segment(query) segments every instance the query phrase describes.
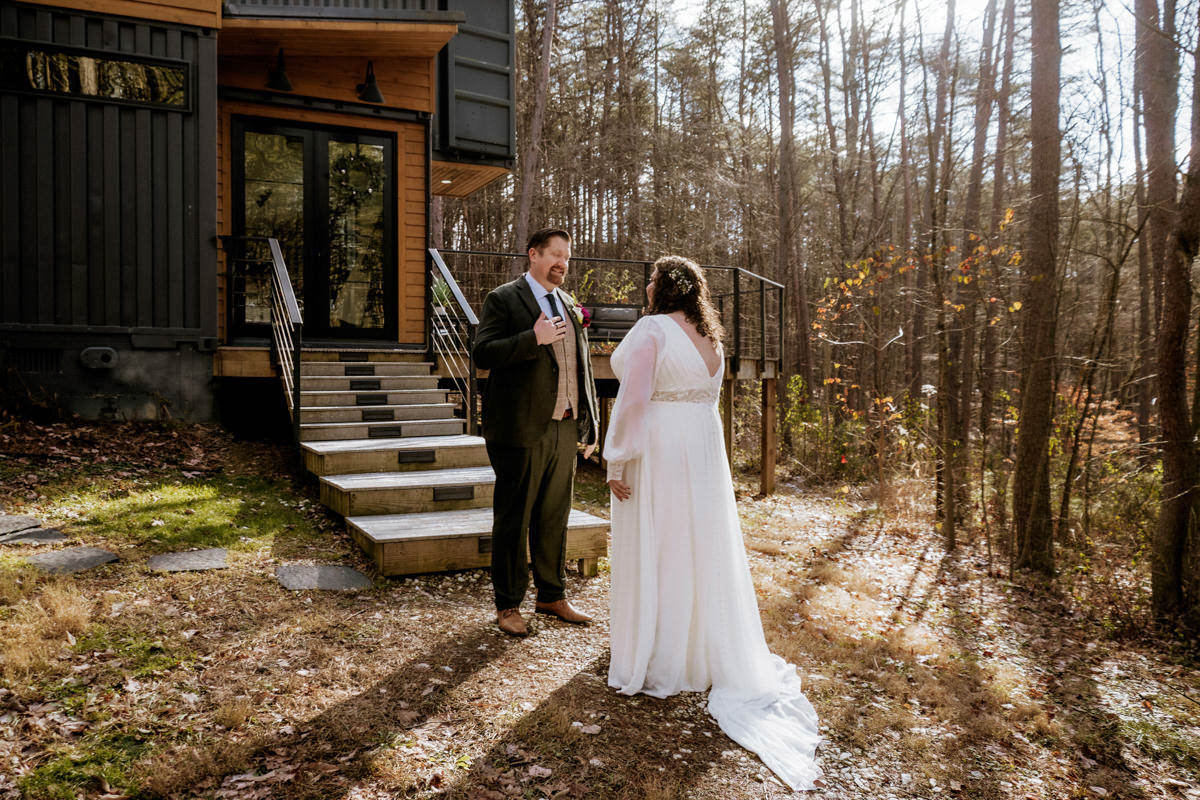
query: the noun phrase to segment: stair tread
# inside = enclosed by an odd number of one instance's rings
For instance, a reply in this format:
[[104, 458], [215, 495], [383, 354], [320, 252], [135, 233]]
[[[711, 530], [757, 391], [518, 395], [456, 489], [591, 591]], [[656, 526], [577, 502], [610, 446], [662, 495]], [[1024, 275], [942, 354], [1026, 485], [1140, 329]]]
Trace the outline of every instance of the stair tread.
[[365, 360], [361, 361], [306, 361], [301, 360], [303, 364], [331, 366], [369, 366], [400, 365], [413, 367], [420, 366], [434, 367], [436, 363], [429, 361], [408, 361], [386, 362]]
[[436, 375], [429, 374], [407, 375], [385, 375], [364, 375], [360, 376], [348, 375], [301, 375], [301, 382], [305, 381], [321, 383], [329, 383], [334, 381], [367, 380], [407, 381], [437, 379]]
[[302, 443], [302, 448], [316, 454], [325, 455], [338, 453], [383, 451], [401, 449], [420, 449], [460, 447], [476, 447], [485, 445], [485, 440], [480, 437], [463, 434], [399, 438], [371, 439], [354, 439], [306, 442]]
[[359, 491], [373, 489], [391, 489], [420, 488], [434, 486], [473, 484], [491, 484], [495, 482], [495, 473], [489, 465], [481, 467], [464, 467], [419, 471], [362, 473], [322, 476], [321, 481], [343, 491]]
[[[301, 392], [302, 399], [305, 395], [324, 396], [339, 394], [356, 394], [360, 393], [371, 394], [402, 394], [406, 393], [415, 394], [421, 394], [428, 393], [432, 391], [440, 391], [444, 392], [448, 390], [426, 389], [401, 389], [361, 390], [339, 389], [302, 389]], [[427, 377], [425, 376], [406, 376], [409, 377]], [[406, 377], [404, 376], [391, 376], [394, 377]], [[346, 377], [341, 379], [348, 380]]]
[[[471, 509], [403, 514], [371, 515], [347, 517], [346, 522], [356, 528], [372, 541], [381, 543], [415, 539], [448, 538], [489, 534], [492, 528], [493, 512], [490, 507]], [[606, 519], [572, 508], [568, 522], [568, 529], [608, 527], [610, 523]]]
[[[340, 428], [359, 426], [415, 425], [422, 424], [466, 423], [461, 417], [447, 417], [445, 418], [423, 418], [392, 420], [364, 421], [320, 422], [302, 423], [300, 426], [301, 430], [317, 429]], [[380, 408], [377, 406], [365, 406], [360, 408]]]
[[379, 410], [425, 409], [440, 408], [457, 408], [455, 403], [416, 403], [402, 404], [357, 405], [315, 406], [301, 406], [301, 411], [317, 411], [324, 412], [347, 411], [361, 411], [366, 409]]
[[338, 346], [331, 345], [327, 346], [304, 344], [301, 348], [301, 353], [325, 353], [329, 352], [340, 353], [346, 352], [363, 353], [387, 353], [399, 355], [413, 355], [427, 352], [424, 347], [416, 346], [409, 348], [390, 346], [360, 347]]

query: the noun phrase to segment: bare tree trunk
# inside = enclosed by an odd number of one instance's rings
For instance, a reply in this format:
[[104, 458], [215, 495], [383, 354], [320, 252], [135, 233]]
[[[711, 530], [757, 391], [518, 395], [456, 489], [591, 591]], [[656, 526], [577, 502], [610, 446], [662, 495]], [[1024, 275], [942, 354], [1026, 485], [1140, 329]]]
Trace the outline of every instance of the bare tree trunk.
[[803, 380], [806, 398], [813, 390], [810, 342], [811, 328], [808, 306], [804, 264], [796, 256], [794, 226], [796, 217], [795, 186], [793, 48], [787, 0], [770, 0], [777, 70], [780, 137], [777, 184], [779, 233], [777, 249], [777, 273], [781, 276], [795, 274], [795, 303], [798, 332], [796, 339], [797, 372]]
[[[926, 207], [928, 269], [934, 281], [935, 290], [939, 375], [937, 391], [938, 461], [936, 468], [936, 493], [939, 500], [936, 505], [940, 511], [943, 537], [947, 549], [952, 549], [957, 545], [958, 498], [957, 473], [956, 469], [958, 448], [953, 432], [957, 426], [958, 404], [957, 366], [953, 362], [949, 327], [951, 323], [947, 307], [950, 298], [944, 274], [944, 233], [939, 235], [944, 224], [949, 167], [946, 152], [941, 152], [949, 138], [948, 110], [951, 80], [950, 51], [955, 13], [955, 1], [951, 0], [946, 4], [946, 22], [937, 67], [937, 79], [935, 95], [935, 113], [929, 130]], [[939, 163], [942, 169], [939, 177]]]
[[850, 235], [848, 230], [846, 192], [840, 163], [838, 138], [832, 115], [832, 75], [830, 62], [831, 56], [826, 17], [826, 8], [822, 0], [815, 0], [819, 29], [819, 61], [822, 74], [824, 117], [830, 161], [831, 178], [833, 183], [837, 210], [838, 250], [839, 262], [844, 262], [849, 252]]
[[[901, 163], [900, 178], [903, 182], [903, 206], [901, 228], [901, 243], [905, 259], [916, 262], [912, 236], [913, 226], [913, 193], [911, 165], [911, 150], [908, 131], [908, 110], [906, 104], [908, 64], [907, 59], [908, 43], [906, 33], [905, 16], [908, 4], [906, 0], [901, 0], [900, 13], [900, 80], [898, 106], [900, 129], [900, 155]], [[909, 402], [915, 402], [921, 387], [921, 359], [922, 309], [917, 294], [916, 276], [920, 269], [908, 269], [905, 274], [906, 304], [905, 308], [908, 325], [908, 335], [905, 350], [905, 370]]]
[[[1196, 456], [1187, 397], [1187, 343], [1192, 289], [1189, 270], [1200, 248], [1200, 91], [1193, 90], [1189, 168], [1165, 254], [1162, 284], [1163, 307], [1157, 346], [1159, 414], [1163, 437], [1163, 484], [1158, 526], [1154, 534], [1152, 569], [1152, 608], [1159, 619], [1194, 625], [1200, 623], [1200, 552], [1195, 515], [1196, 475]], [[1154, 182], [1154, 163], [1165, 166], [1174, 156], [1151, 150], [1151, 142], [1169, 143], [1172, 132], [1158, 129], [1164, 118], [1150, 112], [1152, 108], [1170, 109], [1174, 105], [1170, 99], [1156, 96], [1160, 87], [1174, 88], [1175, 84], [1161, 73], [1176, 70], [1176, 56], [1171, 40], [1165, 36], [1147, 36], [1145, 88], [1147, 136], [1147, 155], [1151, 164], [1151, 186]], [[1195, 54], [1194, 75], [1200, 79], [1200, 49]], [[1139, 0], [1139, 23], [1151, 21], [1141, 16], [1145, 0]]]
[[1024, 265], [1028, 282], [1025, 304], [1020, 422], [1013, 487], [1014, 524], [1018, 551], [1016, 565], [1047, 573], [1054, 572], [1053, 531], [1050, 508], [1048, 446], [1053, 414], [1053, 385], [1056, 329], [1057, 241], [1059, 225], [1059, 187], [1060, 151], [1059, 106], [1061, 52], [1058, 0], [1031, 0], [1032, 71], [1031, 76], [1031, 197]]
[[[1139, 442], [1146, 446], [1155, 438], [1151, 425], [1154, 376], [1155, 343], [1152, 331], [1158, 320], [1152, 325], [1152, 282], [1159, 276], [1153, 269], [1149, 248], [1149, 233], [1143, 227], [1137, 238], [1139, 293], [1137, 311], [1138, 366], [1136, 374], [1137, 420]], [[1138, 62], [1135, 66], [1134, 83], [1133, 142], [1135, 161], [1135, 192], [1139, 219], [1143, 219], [1150, 213], [1146, 195], [1146, 179], [1142, 149], [1143, 131], [1143, 84], [1145, 67]]]
[[[1012, 68], [1015, 54], [1015, 0], [1006, 0], [1002, 25], [1004, 48], [1000, 90], [997, 96], [996, 152], [993, 167], [992, 192], [992, 207], [988, 241], [991, 248], [999, 246], [1005, 217], [1005, 170]], [[989, 438], [994, 405], [1000, 304], [989, 300], [985, 305], [983, 338], [980, 375], [980, 409], [979, 422], [980, 438], [984, 448], [981, 458], [981, 504], [986, 508], [985, 484]], [[1003, 260], [988, 256], [988, 278], [991, 286], [998, 286], [1002, 277]], [[1001, 504], [998, 512], [1003, 515], [1004, 509]]]
[[429, 246], [440, 249], [444, 249], [444, 197], [435, 195], [431, 199], [430, 209], [429, 212], [431, 221], [430, 240]]
[[1161, 319], [1165, 301], [1163, 285], [1167, 240], [1171, 232], [1176, 195], [1175, 125], [1178, 102], [1178, 67], [1172, 44], [1175, 33], [1175, 0], [1165, 0], [1160, 19], [1158, 0], [1135, 0], [1135, 33], [1136, 47], [1135, 70], [1142, 70], [1143, 80], [1141, 81], [1147, 174], [1146, 200], [1148, 208], [1147, 229], [1155, 298], [1155, 319]]
[[976, 318], [981, 299], [980, 267], [988, 250], [980, 225], [984, 165], [988, 132], [994, 100], [993, 57], [992, 53], [996, 16], [996, 0], [989, 0], [985, 11], [983, 44], [980, 58], [979, 77], [975, 101], [973, 149], [963, 216], [963, 235], [960, 248], [960, 256], [967, 269], [962, 277], [970, 283], [960, 295], [960, 301], [964, 306], [964, 322], [960, 355], [955, 356], [961, 365], [961, 408], [959, 413], [960, 429], [956, 434], [966, 446], [971, 416], [971, 401], [973, 396], [976, 334]]
[[[546, 0], [546, 12], [542, 33], [539, 64], [533, 88], [534, 96], [534, 105], [530, 122], [526, 135], [521, 141], [519, 157], [520, 167], [519, 196], [514, 237], [514, 248], [523, 253], [529, 231], [529, 224], [538, 171], [538, 165], [542, 143], [542, 129], [548, 89], [554, 35], [556, 23], [557, 0]], [[509, 270], [518, 275], [524, 268], [520, 259], [513, 259]]]

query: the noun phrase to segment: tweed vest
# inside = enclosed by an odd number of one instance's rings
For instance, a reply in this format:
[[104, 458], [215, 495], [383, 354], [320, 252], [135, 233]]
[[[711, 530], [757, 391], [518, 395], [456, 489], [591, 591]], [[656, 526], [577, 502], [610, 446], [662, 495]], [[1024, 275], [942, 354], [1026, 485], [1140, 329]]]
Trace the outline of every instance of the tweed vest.
[[[570, 319], [565, 319], [567, 326], [567, 333], [565, 337], [551, 346], [558, 369], [557, 397], [552, 419], [561, 419], [567, 409], [573, 409], [575, 417], [579, 416], [579, 399], [577, 342], [574, 327]], [[557, 300], [563, 307], [563, 314], [571, 314], [572, 310], [558, 296]]]

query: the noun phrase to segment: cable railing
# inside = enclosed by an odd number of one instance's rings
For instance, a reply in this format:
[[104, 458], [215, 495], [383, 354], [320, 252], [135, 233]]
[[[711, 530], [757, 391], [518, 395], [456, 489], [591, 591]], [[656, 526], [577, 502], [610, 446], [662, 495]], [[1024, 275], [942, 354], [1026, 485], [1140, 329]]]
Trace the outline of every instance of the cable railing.
[[269, 326], [272, 361], [280, 376], [291, 420], [294, 439], [299, 442], [301, 367], [301, 352], [303, 337], [303, 318], [279, 242], [274, 237], [252, 236], [222, 236], [227, 255], [229, 293], [230, 329], [236, 331]]
[[[743, 361], [748, 359], [757, 362], [760, 373], [773, 366], [777, 375], [784, 358], [785, 305], [783, 285], [743, 268], [717, 265], [701, 265], [726, 333], [725, 350], [730, 362], [727, 374], [732, 378], [740, 373]], [[645, 302], [645, 287], [649, 284], [653, 261], [572, 256], [572, 265], [563, 288], [591, 311], [614, 309], [641, 309]], [[456, 293], [464, 299], [464, 308], [480, 307], [488, 291], [514, 277], [513, 264], [520, 263], [523, 268], [524, 254], [469, 250], [431, 250], [441, 268], [450, 275], [445, 259], [450, 257]], [[605, 347], [621, 338], [618, 334], [592, 338], [594, 347]]]
[[477, 376], [472, 352], [478, 319], [463, 292], [437, 249], [431, 247], [428, 251], [429, 261], [429, 312], [427, 316], [428, 338], [435, 357], [446, 370], [447, 376], [462, 399], [468, 434], [477, 434]]

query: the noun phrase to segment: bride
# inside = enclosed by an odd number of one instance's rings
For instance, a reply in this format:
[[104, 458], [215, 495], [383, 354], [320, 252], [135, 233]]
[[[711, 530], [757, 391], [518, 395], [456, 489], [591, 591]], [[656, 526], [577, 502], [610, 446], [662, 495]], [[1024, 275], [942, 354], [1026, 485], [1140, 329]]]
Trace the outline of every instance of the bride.
[[720, 340], [723, 332], [702, 271], [691, 260], [669, 255], [658, 260], [647, 291], [648, 310], [613, 353], [612, 368], [621, 382], [604, 448], [612, 499], [612, 533], [610, 614], [611, 660], [608, 683], [624, 694], [644, 693], [659, 698], [680, 692], [709, 690], [708, 710], [729, 737], [754, 753], [794, 790], [821, 786], [814, 753], [820, 739], [815, 711], [803, 694], [795, 668], [767, 649], [743, 543], [717, 406], [724, 364]]

